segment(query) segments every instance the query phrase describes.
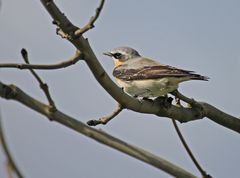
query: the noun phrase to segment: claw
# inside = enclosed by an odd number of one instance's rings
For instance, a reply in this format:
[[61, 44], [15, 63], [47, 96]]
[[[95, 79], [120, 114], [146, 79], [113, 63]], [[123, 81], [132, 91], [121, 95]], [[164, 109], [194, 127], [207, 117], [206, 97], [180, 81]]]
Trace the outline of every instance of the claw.
[[170, 108], [172, 103], [173, 98], [171, 97], [164, 96], [161, 96], [157, 97], [154, 101], [154, 102], [158, 102], [159, 104], [166, 108]]

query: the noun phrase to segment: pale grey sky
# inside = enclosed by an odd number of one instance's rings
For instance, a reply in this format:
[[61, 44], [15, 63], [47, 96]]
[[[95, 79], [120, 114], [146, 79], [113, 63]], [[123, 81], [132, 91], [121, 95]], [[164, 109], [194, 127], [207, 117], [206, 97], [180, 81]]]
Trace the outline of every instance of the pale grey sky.
[[[102, 55], [103, 52], [119, 46], [129, 46], [138, 50], [140, 54], [174, 66], [196, 71], [211, 78], [209, 82], [194, 81], [185, 83], [180, 86], [180, 91], [189, 97], [208, 102], [225, 111], [236, 116], [240, 115], [239, 105], [240, 91], [239, 77], [240, 73], [240, 22], [240, 0], [204, 0], [200, 1], [186, 0], [158, 0], [145, 1], [131, 0], [113, 1], [107, 0], [102, 13], [96, 24], [95, 28], [86, 34], [101, 63], [111, 76], [113, 63], [110, 59]], [[78, 178], [76, 177], [93, 178], [102, 177], [109, 178], [136, 177], [140, 178], [153, 177], [171, 177], [165, 173], [123, 154], [98, 143], [54, 122], [50, 122], [45, 118], [18, 103], [1, 99], [0, 104], [4, 127], [10, 148], [22, 171], [26, 177], [42, 178], [65, 177]], [[0, 15], [0, 62], [22, 62], [19, 51], [24, 47], [28, 49], [31, 63], [53, 63], [62, 61], [74, 54], [74, 49], [70, 43], [56, 36], [54, 27], [49, 16], [39, 1], [25, 0], [26, 1], [3, 0]], [[75, 65], [68, 68], [54, 71], [38, 71], [43, 79], [49, 84], [50, 90], [58, 108], [83, 122], [109, 114], [115, 108], [115, 102], [94, 79], [88, 68], [82, 61]], [[182, 146], [169, 119], [144, 114], [140, 114], [125, 110], [106, 126], [97, 126], [103, 130], [117, 137], [161, 156], [195, 174], [199, 175]], [[204, 169], [214, 177], [223, 178], [228, 177], [235, 178], [239, 177], [240, 145], [240, 136], [236, 133], [218, 125], [206, 119], [179, 125], [190, 146]], [[66, 15], [77, 25], [84, 25], [94, 13], [99, 1], [95, 0], [80, 0], [62, 1], [58, 0], [57, 2]], [[0, 69], [0, 80], [6, 83], [14, 83], [34, 97], [46, 102], [44, 96], [33, 78], [28, 71], [12, 69]], [[4, 170], [4, 155], [0, 152], [0, 177], [6, 177]]]

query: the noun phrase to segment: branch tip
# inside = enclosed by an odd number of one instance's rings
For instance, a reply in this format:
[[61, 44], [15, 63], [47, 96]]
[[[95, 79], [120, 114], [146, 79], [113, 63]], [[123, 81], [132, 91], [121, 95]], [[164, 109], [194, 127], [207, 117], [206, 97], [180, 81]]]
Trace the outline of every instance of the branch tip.
[[[50, 106], [54, 109], [52, 110], [56, 110], [56, 107], [54, 102], [50, 94], [48, 86], [45, 82], [43, 82], [39, 75], [32, 69], [30, 68], [29, 70], [34, 77], [38, 82], [40, 87], [44, 93], [48, 101]], [[22, 56], [26, 64], [30, 64], [29, 61], [28, 54], [27, 50], [23, 48], [21, 51]]]
[[88, 23], [83, 27], [76, 30], [74, 34], [75, 34], [76, 37], [79, 37], [80, 36], [91, 29], [95, 27], [94, 23], [95, 23], [99, 16], [103, 8], [105, 0], [101, 0], [100, 3], [99, 7], [97, 7], [95, 11], [95, 15], [91, 17]]
[[120, 113], [124, 108], [123, 106], [118, 103], [114, 111], [109, 115], [101, 118], [97, 120], [90, 120], [86, 123], [90, 126], [95, 126], [101, 124], [105, 125], [106, 124]]

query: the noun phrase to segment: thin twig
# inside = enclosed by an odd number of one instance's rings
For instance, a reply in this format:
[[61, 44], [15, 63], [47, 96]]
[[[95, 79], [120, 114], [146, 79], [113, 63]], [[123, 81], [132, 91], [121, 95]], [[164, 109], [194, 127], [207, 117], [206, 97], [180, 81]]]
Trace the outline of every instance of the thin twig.
[[94, 24], [97, 19], [99, 16], [102, 10], [105, 0], [101, 0], [99, 7], [96, 9], [96, 11], [95, 15], [91, 17], [89, 21], [84, 27], [80, 28], [77, 30], [76, 30], [74, 34], [77, 36], [80, 36], [89, 30], [93, 28], [94, 28]]
[[[51, 111], [56, 111], [56, 107], [54, 102], [50, 94], [48, 86], [46, 83], [44, 83], [37, 73], [32, 69], [29, 69], [32, 74], [36, 79], [38, 82], [40, 87], [43, 91], [46, 96], [47, 100], [48, 100], [49, 104], [51, 107], [52, 108]], [[23, 48], [21, 51], [22, 56], [24, 60], [27, 64], [31, 64], [29, 62], [28, 54], [27, 50]]]
[[11, 166], [12, 171], [13, 169], [14, 171], [18, 177], [19, 178], [23, 178], [23, 176], [18, 167], [12, 156], [9, 148], [8, 147], [4, 134], [2, 123], [1, 112], [0, 115], [0, 141], [4, 152], [7, 158], [7, 164], [11, 165], [10, 166], [9, 168], [8, 166], [9, 170]]
[[180, 139], [180, 140], [188, 154], [195, 165], [197, 169], [198, 169], [201, 174], [203, 178], [211, 178], [211, 176], [206, 173], [202, 168], [194, 156], [190, 148], [186, 142], [179, 128], [175, 119], [172, 119], [173, 124], [178, 136]]
[[86, 123], [90, 126], [95, 126], [99, 124], [104, 124], [104, 125], [106, 124], [116, 116], [123, 110], [123, 108], [118, 102], [117, 106], [113, 112], [109, 115], [101, 118], [97, 120], [90, 120]]
[[[212, 177], [205, 172], [207, 171], [204, 171], [193, 154], [190, 148], [184, 138], [184, 137], [181, 132], [179, 128], [175, 119], [172, 119], [173, 124], [179, 138], [182, 144], [190, 157], [194, 164], [201, 174], [203, 178], [210, 178]], [[179, 107], [182, 107], [180, 103], [180, 100], [182, 100], [191, 105], [192, 106], [200, 107], [202, 106], [193, 99], [191, 99], [183, 95], [177, 90], [176, 90], [171, 93], [175, 96], [175, 98], [177, 103], [175, 104]]]
[[77, 50], [75, 55], [66, 61], [64, 61], [60, 63], [54, 64], [24, 64], [10, 63], [6, 63], [0, 64], [0, 68], [10, 68], [27, 69], [35, 69], [44, 70], [59, 69], [67, 67], [72, 65], [78, 62], [82, 57], [82, 53], [79, 53], [81, 52]]

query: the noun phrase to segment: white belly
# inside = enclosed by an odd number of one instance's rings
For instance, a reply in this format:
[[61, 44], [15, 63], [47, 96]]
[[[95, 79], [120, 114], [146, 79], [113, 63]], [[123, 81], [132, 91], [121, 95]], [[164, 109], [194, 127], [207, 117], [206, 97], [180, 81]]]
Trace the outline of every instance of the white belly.
[[124, 88], [124, 91], [133, 96], [146, 97], [156, 97], [166, 95], [166, 94], [175, 90], [178, 88], [178, 83], [180, 82], [178, 78], [176, 78], [170, 77], [172, 78], [153, 79], [140, 80], [130, 81], [123, 81], [118, 79], [117, 82], [120, 87]]

